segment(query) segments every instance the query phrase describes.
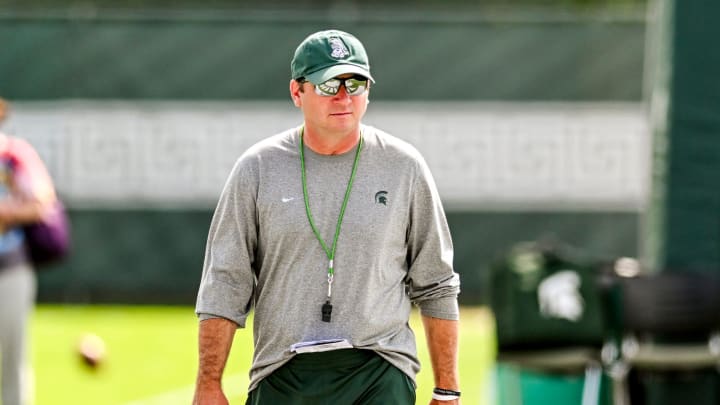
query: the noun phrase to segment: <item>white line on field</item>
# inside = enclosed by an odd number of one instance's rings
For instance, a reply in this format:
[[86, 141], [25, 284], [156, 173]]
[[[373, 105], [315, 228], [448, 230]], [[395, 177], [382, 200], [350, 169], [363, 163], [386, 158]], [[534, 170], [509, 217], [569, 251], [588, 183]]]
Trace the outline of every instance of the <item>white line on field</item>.
[[[194, 393], [194, 384], [181, 388], [163, 393], [150, 397], [132, 401], [126, 403], [123, 405], [174, 405], [182, 403], [191, 403]], [[247, 388], [248, 380], [247, 374], [237, 374], [229, 376], [223, 378], [223, 386], [225, 394], [228, 399], [242, 395]]]

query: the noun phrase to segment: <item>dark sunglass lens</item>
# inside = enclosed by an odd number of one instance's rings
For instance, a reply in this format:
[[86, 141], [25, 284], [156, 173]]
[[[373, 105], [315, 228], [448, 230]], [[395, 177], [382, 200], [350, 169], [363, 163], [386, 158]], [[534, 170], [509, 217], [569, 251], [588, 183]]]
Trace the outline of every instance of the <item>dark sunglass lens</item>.
[[361, 94], [365, 91], [367, 84], [367, 79], [360, 76], [353, 76], [355, 77], [345, 80], [345, 84], [346, 90], [350, 95], [357, 95]]
[[340, 86], [340, 80], [336, 79], [330, 79], [325, 82], [320, 84], [316, 86], [316, 89], [320, 91], [322, 94], [329, 95], [333, 95], [337, 94]]

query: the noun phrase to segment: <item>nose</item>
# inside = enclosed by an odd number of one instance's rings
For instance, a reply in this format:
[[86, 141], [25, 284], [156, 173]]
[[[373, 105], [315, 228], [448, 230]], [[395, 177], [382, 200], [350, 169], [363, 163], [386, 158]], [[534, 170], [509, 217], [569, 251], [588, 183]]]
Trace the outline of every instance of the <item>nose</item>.
[[336, 93], [335, 97], [340, 98], [350, 98], [345, 87], [344, 83], [342, 84], [341, 84], [337, 94]]

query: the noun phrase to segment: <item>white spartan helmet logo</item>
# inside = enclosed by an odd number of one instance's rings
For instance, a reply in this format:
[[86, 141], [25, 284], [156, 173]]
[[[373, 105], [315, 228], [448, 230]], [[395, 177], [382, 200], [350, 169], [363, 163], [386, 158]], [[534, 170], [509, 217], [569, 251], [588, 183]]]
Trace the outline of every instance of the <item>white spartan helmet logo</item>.
[[330, 56], [336, 59], [344, 58], [350, 55], [349, 51], [342, 40], [337, 37], [329, 37], [329, 43], [331, 47], [332, 51]]
[[570, 270], [565, 270], [556, 273], [544, 279], [538, 287], [538, 298], [540, 310], [543, 316], [550, 318], [560, 318], [575, 322], [579, 320], [582, 316], [584, 311], [584, 301], [579, 291], [581, 283], [579, 275], [575, 272]]

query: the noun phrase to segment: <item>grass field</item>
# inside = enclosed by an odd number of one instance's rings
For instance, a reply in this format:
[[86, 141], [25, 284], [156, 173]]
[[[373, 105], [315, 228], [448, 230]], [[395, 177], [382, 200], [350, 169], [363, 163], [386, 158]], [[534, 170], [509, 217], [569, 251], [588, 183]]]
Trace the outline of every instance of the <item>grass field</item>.
[[[95, 405], [139, 405], [190, 404], [197, 363], [197, 321], [190, 307], [100, 306], [57, 306], [41, 305], [36, 310], [32, 325], [32, 355], [35, 378], [36, 405], [90, 404]], [[464, 404], [487, 404], [487, 383], [495, 347], [491, 318], [486, 309], [465, 307], [461, 313], [461, 331], [460, 370]], [[251, 329], [238, 330], [225, 374], [224, 386], [232, 404], [243, 404], [248, 381], [247, 374], [252, 354]], [[97, 334], [105, 341], [107, 352], [106, 360], [96, 371], [83, 364], [76, 348], [80, 337], [87, 332]], [[428, 404], [433, 383], [420, 318], [415, 312], [411, 324], [416, 333], [423, 368], [418, 377], [418, 404]]]

